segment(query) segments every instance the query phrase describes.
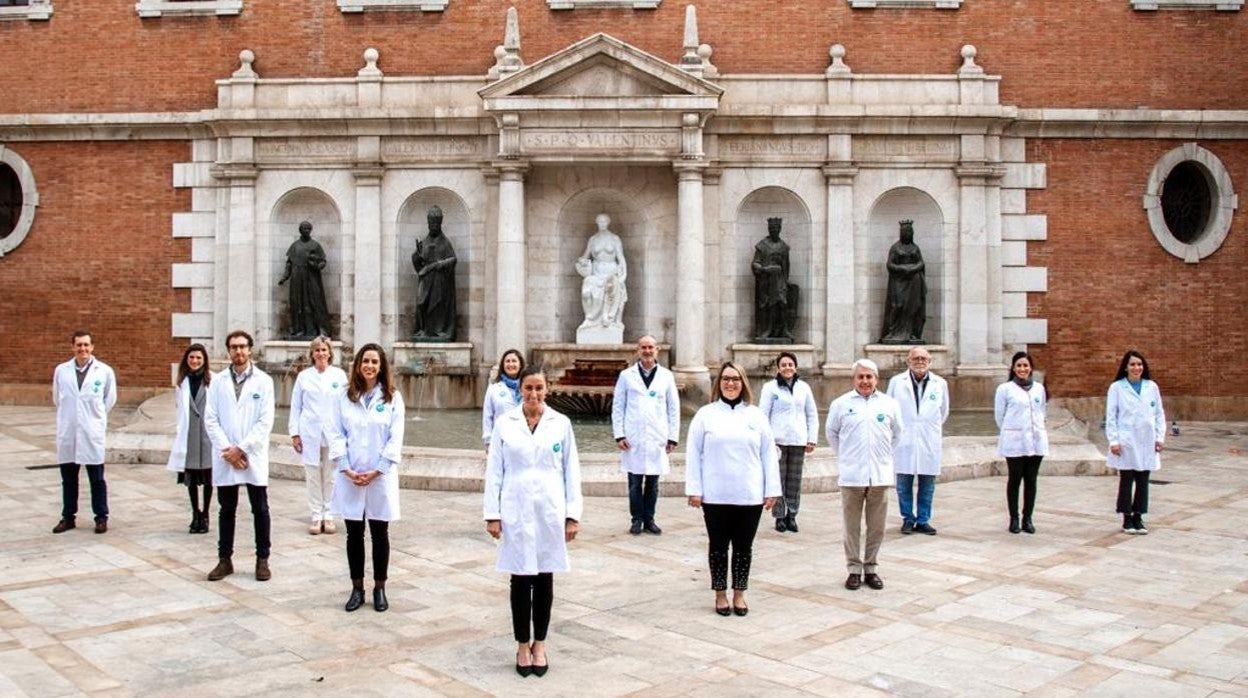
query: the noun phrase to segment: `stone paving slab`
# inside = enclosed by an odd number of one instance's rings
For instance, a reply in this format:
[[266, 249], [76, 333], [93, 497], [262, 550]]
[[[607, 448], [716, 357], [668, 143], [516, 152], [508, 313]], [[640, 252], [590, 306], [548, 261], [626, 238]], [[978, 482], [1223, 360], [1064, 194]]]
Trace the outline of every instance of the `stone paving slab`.
[[[27, 467], [52, 462], [50, 408], [0, 407], [0, 622], [0, 696], [253, 695], [657, 696], [828, 695], [1248, 696], [1248, 547], [1243, 524], [1248, 498], [1248, 424], [1188, 424], [1167, 453], [1152, 492], [1151, 535], [1130, 537], [1117, 531], [1114, 478], [1051, 476], [1041, 478], [1035, 537], [1006, 533], [1001, 477], [941, 483], [936, 495], [936, 536], [901, 536], [894, 511], [881, 555], [882, 592], [844, 590], [839, 494], [823, 493], [803, 497], [800, 534], [777, 534], [764, 521], [756, 545], [748, 618], [722, 618], [711, 612], [701, 515], [673, 497], [659, 501], [663, 537], [627, 535], [627, 500], [600, 496], [588, 501], [582, 536], [572, 545], [573, 572], [557, 576], [549, 674], [541, 679], [514, 675], [506, 576], [493, 570], [495, 545], [482, 531], [479, 494], [403, 490], [404, 519], [393, 526], [389, 613], [341, 611], [348, 587], [343, 536], [306, 535], [302, 484], [278, 479], [271, 484], [274, 536], [272, 582], [251, 579], [250, 524], [240, 520], [235, 575], [215, 584], [203, 578], [215, 561], [215, 535], [187, 535], [186, 493], [160, 465], [109, 463], [111, 530], [100, 537], [87, 525], [60, 536], [50, 534], [60, 505], [58, 471]], [[84, 475], [81, 507], [89, 512]]]

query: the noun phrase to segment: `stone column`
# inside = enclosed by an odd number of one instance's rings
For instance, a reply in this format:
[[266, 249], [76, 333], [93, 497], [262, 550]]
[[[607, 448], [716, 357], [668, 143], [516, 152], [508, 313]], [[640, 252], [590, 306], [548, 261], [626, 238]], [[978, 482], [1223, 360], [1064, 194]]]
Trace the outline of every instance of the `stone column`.
[[341, 334], [351, 339], [351, 345], [357, 349], [367, 343], [375, 342], [385, 346], [393, 345], [394, 327], [387, 328], [389, 336], [383, 338], [381, 323], [381, 296], [382, 276], [393, 272], [393, 266], [385, 267], [382, 263], [381, 228], [381, 182], [383, 170], [380, 166], [360, 166], [352, 170], [355, 180], [355, 199], [353, 284], [344, 284], [344, 291]]
[[822, 371], [825, 376], [848, 374], [859, 352], [856, 342], [857, 333], [856, 322], [856, 292], [853, 199], [853, 185], [858, 169], [848, 162], [839, 162], [824, 167], [827, 197], [826, 250], [826, 335]]
[[258, 318], [255, 295], [258, 271], [255, 264], [257, 239], [255, 221], [255, 184], [258, 172], [251, 166], [224, 166], [217, 176], [228, 182], [228, 237], [223, 248], [218, 247], [219, 259], [226, 259], [226, 332], [241, 328], [255, 336]]
[[986, 223], [986, 186], [993, 171], [984, 165], [962, 165], [955, 170], [960, 184], [960, 203], [958, 262], [958, 331], [957, 362], [959, 373], [966, 371], [973, 373], [988, 369], [989, 360], [988, 343], [989, 334], [990, 284], [988, 233]]
[[497, 319], [495, 328], [496, 344], [499, 352], [507, 348], [515, 348], [527, 354], [525, 285], [526, 277], [525, 257], [526, 253], [524, 175], [528, 165], [508, 162], [498, 165], [498, 232], [495, 252], [497, 301], [496, 305]]
[[674, 371], [682, 376], [688, 386], [696, 384], [704, 388], [709, 387], [705, 347], [705, 240], [703, 212], [703, 172], [706, 167], [704, 163], [681, 163], [673, 165], [678, 177], [678, 225], [675, 352]]

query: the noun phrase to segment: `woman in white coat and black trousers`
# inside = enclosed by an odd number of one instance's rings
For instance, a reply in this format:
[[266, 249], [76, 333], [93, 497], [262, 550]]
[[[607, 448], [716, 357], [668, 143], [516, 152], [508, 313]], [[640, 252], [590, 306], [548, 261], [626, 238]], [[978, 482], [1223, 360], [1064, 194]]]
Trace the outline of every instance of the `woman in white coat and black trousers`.
[[1106, 465], [1119, 471], [1119, 482], [1116, 511], [1123, 515], [1122, 532], [1130, 534], [1148, 534], [1142, 517], [1148, 511], [1148, 492], [1150, 473], [1160, 467], [1159, 456], [1164, 444], [1166, 419], [1158, 386], [1151, 379], [1148, 363], [1139, 352], [1130, 349], [1123, 356], [1114, 382], [1110, 386], [1107, 393], [1105, 429], [1110, 451]]
[[[1015, 534], [1024, 531], [1029, 534], [1035, 534], [1033, 519], [1039, 469], [1042, 460], [1049, 450], [1045, 418], [1047, 407], [1047, 392], [1043, 385], [1033, 379], [1034, 362], [1027, 352], [1016, 352], [1011, 359], [1010, 379], [997, 388], [994, 401], [994, 417], [1000, 431], [998, 454], [1005, 458], [1008, 470], [1007, 489], [1007, 503], [1010, 518], [1009, 531]], [[1020, 522], [1018, 499], [1020, 482], [1023, 487], [1022, 517]]]
[[524, 355], [518, 349], [507, 349], [500, 358], [497, 368], [497, 380], [489, 385], [483, 398], [482, 409], [482, 440], [488, 451], [495, 422], [500, 416], [521, 404], [519, 377], [525, 366]]
[[345, 607], [346, 612], [353, 612], [362, 606], [364, 599], [364, 533], [366, 520], [371, 539], [374, 570], [373, 607], [380, 613], [389, 608], [385, 592], [390, 552], [388, 523], [400, 519], [399, 472], [404, 434], [405, 407], [402, 397], [394, 388], [389, 362], [383, 349], [378, 344], [364, 344], [354, 357], [346, 391], [340, 396], [332, 413], [330, 457], [336, 465], [337, 477], [334, 488], [334, 508], [342, 515], [347, 531], [346, 546], [352, 589]]
[[488, 453], [483, 506], [486, 532], [500, 542], [496, 569], [510, 574], [510, 596], [514, 637], [517, 643], [516, 670], [521, 676], [542, 676], [548, 671], [546, 640], [553, 603], [553, 573], [569, 571], [567, 543], [576, 538], [583, 509], [579, 460], [570, 420], [545, 404], [548, 383], [540, 368], [532, 365], [521, 373], [522, 406], [503, 415], [495, 423]]
[[201, 344], [196, 343], [187, 348], [179, 363], [175, 385], [176, 425], [167, 468], [178, 474], [178, 482], [187, 486], [192, 512], [192, 519], [188, 531], [192, 534], [204, 534], [209, 532], [210, 509], [213, 492], [212, 478], [213, 450], [204, 421], [208, 389], [213, 376], [208, 367], [207, 349]]
[[342, 369], [333, 365], [334, 357], [330, 339], [325, 336], [318, 336], [310, 341], [308, 357], [313, 364], [299, 373], [294, 384], [289, 411], [288, 430], [294, 450], [299, 454], [304, 467], [305, 487], [310, 511], [309, 533], [313, 535], [321, 533], [331, 534], [336, 532], [332, 502], [335, 471], [330, 465], [328, 450], [330, 438], [329, 429], [335, 404], [346, 389], [347, 375]]
[[818, 430], [818, 411], [810, 386], [797, 376], [797, 360], [794, 354], [786, 351], [779, 354], [776, 378], [763, 386], [759, 406], [767, 416], [779, 451], [779, 466], [783, 495], [772, 509], [776, 532], [799, 532], [796, 517], [799, 509], [804, 457], [815, 449]]
[[[745, 599], [752, 559], [752, 545], [763, 510], [771, 510], [782, 492], [776, 449], [768, 419], [761, 409], [751, 404], [752, 396], [747, 376], [734, 364], [725, 361], [713, 386], [711, 402], [698, 410], [690, 425], [687, 437], [686, 474], [686, 492], [689, 506], [702, 509], [709, 539], [708, 562], [712, 589], [715, 593], [715, 610], [720, 615], [746, 615], [749, 610]], [[730, 544], [733, 597], [730, 607], [727, 596]]]

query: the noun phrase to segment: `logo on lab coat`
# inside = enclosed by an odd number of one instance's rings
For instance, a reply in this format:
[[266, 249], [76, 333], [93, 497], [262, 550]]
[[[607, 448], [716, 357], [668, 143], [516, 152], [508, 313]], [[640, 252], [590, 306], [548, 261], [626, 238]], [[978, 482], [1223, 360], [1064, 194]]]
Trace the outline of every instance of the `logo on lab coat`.
[[375, 408], [375, 411], [379, 413], [384, 412], [385, 407], [384, 403], [378, 403]]
[[331, 383], [331, 388], [334, 389], [338, 388], [339, 386], [337, 382], [336, 381]]
[[931, 401], [935, 401], [937, 398], [937, 393], [931, 393], [933, 394], [929, 394], [929, 398], [927, 398]]
[[1156, 406], [1156, 402], [1154, 401], [1150, 401], [1150, 407], [1154, 407]]
[[1041, 401], [1039, 397], [1037, 396], [1038, 397], [1034, 397], [1033, 400], [1034, 404], [1039, 405]]
[[885, 420], [885, 415], [881, 413], [876, 415], [876, 418], [877, 422], [883, 423]]
[[254, 400], [258, 400], [261, 398], [260, 397], [259, 393], [253, 393], [252, 398]]
[[557, 443], [553, 444], [552, 449], [555, 453], [559, 453], [561, 450], [561, 443]]
[[650, 390], [649, 393], [649, 397], [656, 397], [657, 394], [655, 390]]

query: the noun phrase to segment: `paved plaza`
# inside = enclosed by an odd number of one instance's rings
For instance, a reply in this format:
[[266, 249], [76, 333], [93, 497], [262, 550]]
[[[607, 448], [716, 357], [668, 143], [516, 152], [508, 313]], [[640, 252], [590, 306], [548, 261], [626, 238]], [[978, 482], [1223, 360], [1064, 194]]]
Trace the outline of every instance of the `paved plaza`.
[[477, 494], [403, 491], [403, 520], [393, 526], [389, 612], [342, 612], [348, 589], [343, 535], [308, 536], [302, 482], [275, 480], [271, 486], [273, 526], [272, 582], [253, 580], [249, 515], [241, 503], [235, 575], [215, 584], [204, 579], [215, 560], [216, 534], [189, 536], [186, 493], [160, 465], [109, 465], [110, 531], [92, 534], [84, 473], [78, 529], [53, 537], [61, 497], [57, 469], [29, 469], [53, 463], [54, 413], [48, 408], [0, 407], [0, 664], [0, 696], [97, 695], [705, 695], [1050, 695], [1179, 696], [1248, 695], [1248, 425], [1193, 422], [1170, 443], [1151, 495], [1150, 536], [1124, 536], [1112, 511], [1116, 479], [1096, 476], [1041, 478], [1035, 536], [1006, 533], [1002, 477], [944, 483], [937, 490], [934, 536], [900, 536], [894, 510], [880, 560], [885, 590], [845, 591], [838, 494], [804, 496], [799, 534], [776, 534], [765, 522], [755, 546], [749, 616], [723, 618], [712, 613], [701, 515], [674, 497], [659, 501], [663, 536], [630, 536], [625, 498], [589, 498], [570, 573], [556, 576], [548, 676], [521, 678], [514, 673], [506, 575], [494, 571], [494, 544], [483, 531]]

